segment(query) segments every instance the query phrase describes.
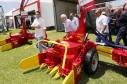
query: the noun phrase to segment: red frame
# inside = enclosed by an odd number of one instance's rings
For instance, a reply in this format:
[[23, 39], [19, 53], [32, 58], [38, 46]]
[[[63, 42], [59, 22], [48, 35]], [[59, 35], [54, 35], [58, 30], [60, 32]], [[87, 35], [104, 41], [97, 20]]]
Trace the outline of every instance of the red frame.
[[[37, 3], [38, 11], [41, 12], [40, 4], [40, 0], [37, 0], [37, 1], [30, 3], [24, 6], [24, 10], [26, 6], [27, 8], [29, 6]], [[15, 12], [21, 9], [19, 8], [17, 9], [11, 12]]]

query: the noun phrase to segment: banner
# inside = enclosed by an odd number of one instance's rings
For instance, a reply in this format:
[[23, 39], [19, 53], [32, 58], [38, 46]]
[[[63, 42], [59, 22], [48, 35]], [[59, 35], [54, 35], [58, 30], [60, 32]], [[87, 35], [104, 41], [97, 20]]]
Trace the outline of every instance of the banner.
[[80, 7], [84, 8], [82, 9], [88, 12], [95, 8], [94, 0], [78, 0], [79, 2]]

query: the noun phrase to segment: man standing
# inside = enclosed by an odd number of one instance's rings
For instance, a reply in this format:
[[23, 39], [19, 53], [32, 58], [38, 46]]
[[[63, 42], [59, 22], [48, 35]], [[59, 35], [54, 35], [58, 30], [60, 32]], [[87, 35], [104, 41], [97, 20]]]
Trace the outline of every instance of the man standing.
[[72, 13], [70, 13], [70, 19], [72, 23], [71, 22], [73, 29], [74, 27], [75, 32], [76, 31], [79, 25], [79, 19]]
[[[106, 39], [109, 33], [108, 22], [108, 20], [106, 16], [101, 14], [101, 9], [97, 9], [99, 10], [96, 10], [95, 15], [97, 16], [96, 21], [96, 30], [100, 32], [102, 35], [103, 33], [103, 35]], [[101, 42], [101, 40], [97, 35], [96, 40], [96, 42]]]
[[26, 22], [27, 29], [31, 29], [30, 21], [27, 17]]
[[[43, 17], [42, 19], [39, 12], [36, 12], [36, 18], [33, 22], [31, 26], [31, 27], [35, 28], [35, 37], [37, 41], [42, 40], [44, 40], [45, 39], [47, 34], [46, 33], [46, 28], [45, 23]], [[39, 42], [37, 45], [38, 48], [40, 53], [42, 53], [42, 48], [46, 49], [48, 48], [44, 45], [43, 44], [42, 42]]]
[[106, 13], [104, 10], [101, 14], [106, 16], [108, 23], [108, 31], [109, 29], [108, 37], [110, 38], [108, 38], [110, 42], [112, 42], [111, 29], [110, 27], [111, 19]]
[[71, 20], [69, 18], [68, 20], [66, 14], [61, 14], [60, 18], [64, 25], [65, 31], [67, 33], [72, 32], [76, 31], [75, 30], [72, 26]]
[[116, 40], [116, 44], [119, 45], [120, 40], [123, 39], [124, 45], [127, 46], [127, 39], [126, 35], [127, 31], [127, 11], [122, 14], [122, 10], [120, 9], [119, 8], [116, 12], [117, 15], [121, 17], [118, 18], [117, 25], [117, 26], [119, 29]]

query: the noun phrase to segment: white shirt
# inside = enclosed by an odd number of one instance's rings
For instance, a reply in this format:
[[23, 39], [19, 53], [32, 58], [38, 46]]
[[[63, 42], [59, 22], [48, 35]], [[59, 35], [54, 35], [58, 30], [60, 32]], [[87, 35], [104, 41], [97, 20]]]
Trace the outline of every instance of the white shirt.
[[72, 24], [71, 20], [67, 19], [66, 21], [64, 21], [63, 25], [64, 23], [65, 32], [71, 32], [76, 30], [72, 27]]
[[72, 22], [72, 26], [74, 29], [76, 31], [79, 25], [79, 19], [77, 17], [73, 17]]
[[37, 26], [35, 29], [35, 37], [45, 37], [45, 32], [44, 31], [46, 28], [45, 24], [44, 19], [40, 18], [36, 18], [32, 24], [31, 26]]
[[108, 22], [108, 17], [104, 15], [100, 15], [100, 16], [96, 18], [96, 27], [97, 31], [102, 32], [103, 30], [103, 25], [106, 25], [107, 26], [104, 32], [105, 33], [109, 33], [109, 29], [108, 25], [109, 21]]

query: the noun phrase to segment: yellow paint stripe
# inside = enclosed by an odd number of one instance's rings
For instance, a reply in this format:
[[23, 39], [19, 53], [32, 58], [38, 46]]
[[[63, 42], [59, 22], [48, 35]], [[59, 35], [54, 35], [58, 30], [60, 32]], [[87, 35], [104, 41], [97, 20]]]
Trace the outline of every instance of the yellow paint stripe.
[[104, 52], [98, 51], [98, 54], [101, 55], [112, 58], [112, 54], [109, 54]]
[[112, 54], [113, 48], [105, 46], [101, 46], [99, 45], [96, 47], [97, 51], [106, 52], [104, 53]]

